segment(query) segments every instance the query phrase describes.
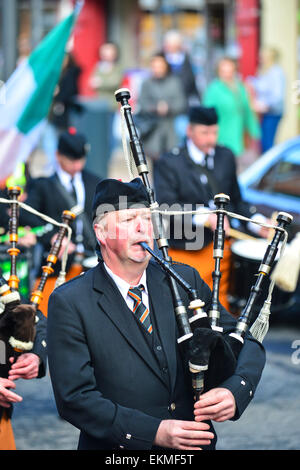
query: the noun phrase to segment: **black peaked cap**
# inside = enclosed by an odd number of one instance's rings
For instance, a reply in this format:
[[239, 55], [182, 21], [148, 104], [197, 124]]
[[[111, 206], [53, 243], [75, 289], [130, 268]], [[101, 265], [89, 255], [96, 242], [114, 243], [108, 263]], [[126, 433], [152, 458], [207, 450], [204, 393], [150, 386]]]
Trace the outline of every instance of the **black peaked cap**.
[[83, 134], [77, 132], [75, 128], [69, 128], [68, 130], [61, 133], [59, 137], [58, 144], [58, 152], [70, 159], [74, 160], [84, 158], [87, 154], [90, 148], [86, 138]]
[[101, 213], [105, 213], [113, 211], [132, 208], [133, 206], [137, 208], [142, 207], [150, 207], [149, 198], [148, 193], [145, 186], [140, 178], [136, 178], [129, 182], [125, 182], [115, 179], [104, 179], [97, 184], [93, 201], [92, 208], [93, 218]]
[[212, 125], [217, 124], [218, 120], [218, 116], [216, 111], [215, 108], [211, 107], [198, 106], [194, 106], [189, 109], [189, 119], [190, 123], [206, 125]]

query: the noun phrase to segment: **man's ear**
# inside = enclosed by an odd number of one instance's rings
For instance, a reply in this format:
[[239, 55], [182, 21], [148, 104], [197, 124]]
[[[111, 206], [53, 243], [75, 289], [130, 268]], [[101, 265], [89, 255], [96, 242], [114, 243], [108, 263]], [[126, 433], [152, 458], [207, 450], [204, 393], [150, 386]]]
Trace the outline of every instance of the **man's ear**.
[[191, 138], [192, 128], [191, 124], [189, 123], [187, 126], [186, 130], [186, 134], [188, 138]]
[[96, 237], [100, 244], [101, 244], [105, 245], [107, 234], [107, 233], [103, 225], [99, 224], [94, 224], [94, 230]]

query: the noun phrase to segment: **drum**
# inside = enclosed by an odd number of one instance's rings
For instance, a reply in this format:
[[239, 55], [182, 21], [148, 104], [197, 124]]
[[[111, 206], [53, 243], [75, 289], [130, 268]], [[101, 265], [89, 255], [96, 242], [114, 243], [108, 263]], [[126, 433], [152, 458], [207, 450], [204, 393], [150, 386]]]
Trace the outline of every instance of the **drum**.
[[[16, 266], [17, 270], [17, 275], [20, 281], [19, 287], [19, 291], [20, 295], [26, 298], [29, 298], [30, 292], [30, 271], [32, 259], [31, 253], [27, 250], [22, 250], [19, 254], [17, 258]], [[11, 262], [11, 256], [7, 253], [8, 245], [0, 244], [0, 269], [2, 270], [2, 274], [5, 279], [8, 280], [10, 276]]]
[[[269, 242], [266, 240], [259, 239], [255, 240], [240, 240], [233, 243], [231, 247], [232, 253], [232, 260], [230, 272], [229, 293], [228, 299], [230, 304], [230, 309], [233, 314], [240, 313], [249, 298], [251, 288], [255, 283], [259, 267], [262, 261]], [[294, 300], [292, 294], [283, 291], [275, 285], [272, 296], [271, 312], [281, 311], [291, 306]], [[263, 287], [256, 304], [253, 309], [254, 314], [258, 314], [268, 294], [268, 290], [270, 283], [270, 278], [268, 275], [263, 283]], [[276, 259], [273, 268], [273, 270], [276, 264]]]

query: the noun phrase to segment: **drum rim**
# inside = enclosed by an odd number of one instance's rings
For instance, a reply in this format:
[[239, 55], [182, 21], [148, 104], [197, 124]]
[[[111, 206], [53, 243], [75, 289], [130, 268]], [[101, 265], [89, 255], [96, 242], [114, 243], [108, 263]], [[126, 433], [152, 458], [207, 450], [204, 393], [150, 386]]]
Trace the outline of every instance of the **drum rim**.
[[[238, 240], [233, 243], [232, 242], [231, 249], [232, 253], [237, 256], [241, 258], [246, 259], [250, 261], [254, 261], [258, 262], [262, 261], [263, 257], [268, 246], [270, 242], [268, 240], [264, 239], [259, 239], [255, 240]], [[243, 252], [237, 248], [244, 246], [251, 247], [249, 246], [254, 246], [256, 243], [256, 248], [264, 246], [264, 250], [261, 254], [260, 252], [255, 255], [254, 253], [249, 253], [249, 251], [245, 251]], [[281, 244], [279, 244], [279, 250], [276, 257], [276, 260], [278, 260], [280, 249]]]

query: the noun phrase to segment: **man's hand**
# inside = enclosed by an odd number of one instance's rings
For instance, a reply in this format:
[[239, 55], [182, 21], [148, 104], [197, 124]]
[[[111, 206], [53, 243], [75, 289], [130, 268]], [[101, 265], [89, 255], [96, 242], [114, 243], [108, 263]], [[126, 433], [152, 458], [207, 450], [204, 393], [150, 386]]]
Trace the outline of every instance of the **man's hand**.
[[[217, 215], [215, 214], [210, 214], [208, 217], [206, 225], [213, 231], [217, 230], [216, 229], [217, 223]], [[224, 227], [225, 235], [228, 235], [228, 233], [230, 229], [230, 224], [227, 216], [224, 216]]]
[[209, 426], [207, 423], [192, 421], [170, 420], [163, 420], [160, 424], [154, 442], [157, 446], [183, 450], [201, 450], [201, 445], [209, 445], [215, 434], [208, 432]]
[[39, 368], [40, 358], [36, 354], [30, 353], [25, 353], [20, 355], [14, 364], [14, 358], [9, 358], [12, 365], [9, 371], [9, 380], [15, 380], [20, 378], [25, 379], [32, 379], [37, 377]]
[[[275, 231], [274, 229], [266, 227], [261, 226], [259, 230], [258, 235], [263, 238], [270, 240], [273, 238]], [[265, 223], [271, 225], [276, 225], [276, 220], [270, 219], [266, 219]]]
[[233, 395], [228, 389], [224, 388], [215, 388], [200, 396], [200, 400], [197, 401], [194, 405], [194, 409], [195, 421], [197, 422], [205, 420], [213, 420], [217, 422], [222, 422], [232, 418], [235, 414], [236, 408], [235, 400]]
[[14, 403], [22, 401], [22, 397], [13, 392], [8, 389], [12, 388], [15, 389], [16, 387], [15, 383], [12, 381], [8, 379], [2, 378], [0, 378], [0, 406], [7, 408], [9, 408], [10, 407], [12, 403]]
[[37, 238], [35, 234], [30, 230], [30, 227], [25, 227], [25, 232], [24, 236], [20, 237], [19, 237], [18, 241], [20, 245], [25, 247], [30, 248], [31, 246], [35, 246], [37, 242]]
[[169, 108], [168, 103], [165, 101], [162, 100], [157, 103], [157, 109], [156, 109], [158, 114], [162, 116], [163, 116], [167, 115]]
[[[58, 254], [58, 259], [61, 259], [65, 250], [67, 243], [68, 240], [67, 237], [63, 237], [61, 245], [60, 250]], [[69, 255], [75, 252], [76, 248], [76, 245], [71, 241], [70, 240], [68, 247], [68, 255]], [[57, 237], [57, 234], [54, 234], [51, 240], [51, 244], [52, 246]]]

